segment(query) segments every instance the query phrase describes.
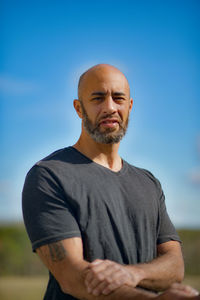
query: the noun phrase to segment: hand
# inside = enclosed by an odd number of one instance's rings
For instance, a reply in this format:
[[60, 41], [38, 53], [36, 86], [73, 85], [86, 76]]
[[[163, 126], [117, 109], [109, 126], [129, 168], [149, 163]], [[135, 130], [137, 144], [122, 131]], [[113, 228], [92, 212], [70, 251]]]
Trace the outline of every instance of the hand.
[[200, 296], [197, 290], [196, 290], [190, 286], [176, 283], [174, 283], [171, 287], [162, 294], [157, 297], [156, 298], [156, 299], [163, 300], [182, 300], [187, 299], [200, 300]]
[[108, 260], [102, 260], [98, 259], [89, 264], [85, 280], [85, 284], [87, 288], [87, 292], [99, 297], [100, 294], [107, 295], [116, 289], [125, 284], [134, 287], [139, 283], [139, 276], [133, 276], [128, 269], [124, 266], [112, 261]]

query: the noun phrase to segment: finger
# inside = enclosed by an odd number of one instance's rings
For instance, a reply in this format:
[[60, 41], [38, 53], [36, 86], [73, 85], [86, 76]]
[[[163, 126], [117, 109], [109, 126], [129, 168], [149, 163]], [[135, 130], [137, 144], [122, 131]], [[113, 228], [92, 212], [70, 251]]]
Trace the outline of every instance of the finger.
[[[97, 277], [97, 273], [98, 275], [103, 269], [104, 271], [105, 267], [103, 261], [99, 260], [95, 260], [94, 262], [90, 263], [89, 267], [88, 265], [88, 270], [86, 275], [85, 278], [85, 284], [86, 286], [90, 284], [90, 283], [93, 279], [93, 278]], [[98, 268], [97, 266], [98, 264]]]
[[179, 283], [174, 283], [171, 287], [172, 290], [176, 290], [181, 291], [185, 293], [189, 296], [198, 296], [199, 294], [199, 292], [195, 289], [188, 285], [178, 284]]
[[105, 284], [108, 284], [107, 281], [110, 283], [111, 282], [111, 278], [106, 278], [103, 271], [99, 272], [95, 272], [95, 273], [91, 271], [89, 275], [88, 273], [88, 279], [86, 283], [85, 283], [87, 287], [89, 293], [90, 293], [99, 285], [103, 282], [105, 282]]
[[105, 276], [104, 277], [111, 275], [114, 275], [115, 273], [121, 271], [119, 270], [123, 271], [121, 266], [118, 264], [114, 262], [108, 261], [110, 260], [107, 260], [103, 261], [99, 264], [93, 266], [92, 269], [94, 273], [95, 276], [97, 273], [101, 273]]
[[[98, 294], [98, 291], [102, 292], [101, 288], [98, 287], [101, 286], [107, 287], [110, 285], [110, 287], [105, 292], [106, 294], [111, 292], [114, 289], [124, 284], [126, 284], [132, 286], [134, 285], [132, 277], [128, 271], [126, 270], [120, 265], [119, 264], [108, 261], [103, 261], [98, 266], [94, 266], [88, 273], [85, 284], [86, 284], [89, 293], [93, 293], [94, 290], [98, 290], [94, 292]], [[103, 284], [101, 283], [104, 282]]]
[[102, 281], [107, 275], [112, 273], [112, 270], [108, 270], [110, 269], [110, 263], [103, 261], [104, 262], [99, 262], [95, 264], [91, 265], [90, 264], [90, 268], [87, 273], [85, 279], [85, 283], [87, 286], [91, 282], [93, 278], [96, 278], [100, 280], [98, 281]]
[[93, 276], [91, 272], [88, 272], [85, 278], [84, 282], [87, 287], [93, 278]]
[[112, 283], [113, 282], [119, 282], [120, 285], [127, 283], [125, 284], [133, 286], [133, 279], [131, 274], [121, 266], [117, 264], [114, 265], [109, 267], [105, 270], [104, 275], [107, 280], [108, 284]]
[[[116, 263], [112, 263], [108, 262], [108, 263], [104, 265], [104, 269], [100, 269], [100, 268], [94, 270], [94, 276], [99, 279], [100, 282], [103, 281], [107, 282], [107, 286], [108, 285], [115, 282], [118, 282], [120, 283], [116, 285], [119, 286], [123, 284], [126, 284], [130, 286], [134, 286], [134, 288], [137, 284], [137, 281], [135, 285], [134, 284], [135, 280], [132, 279], [135, 279], [131, 277], [134, 277], [125, 269], [120, 265]], [[97, 272], [95, 276], [95, 274], [96, 270]]]
[[110, 283], [106, 281], [101, 282], [98, 286], [95, 287], [95, 289], [93, 289], [92, 294], [96, 296], [99, 296], [100, 294], [107, 295], [109, 294], [116, 289], [122, 285], [123, 285], [124, 280], [115, 280]]
[[110, 284], [106, 286], [107, 287], [103, 289], [102, 294], [104, 295], [108, 295], [112, 292], [118, 288], [123, 285], [123, 283], [119, 281], [114, 281], [116, 282], [113, 282]]
[[103, 283], [98, 280], [99, 279], [94, 278], [91, 282], [88, 283], [87, 288], [88, 293], [93, 293], [93, 291], [101, 284], [99, 283]]
[[97, 286], [96, 285], [95, 289], [93, 289], [91, 293], [95, 296], [100, 296], [98, 295], [102, 294], [103, 291], [107, 285], [107, 282], [104, 281], [102, 282]]
[[106, 268], [107, 268], [107, 264], [106, 264], [102, 262], [97, 262], [99, 263], [93, 264], [94, 265], [90, 266], [90, 268], [87, 272], [86, 276], [85, 277], [85, 282], [86, 286], [90, 284], [91, 281], [95, 278], [99, 279], [99, 281], [102, 281], [104, 277], [104, 275], [103, 275]]
[[86, 285], [89, 293], [93, 293], [91, 292], [95, 289], [99, 289], [99, 286], [101, 286], [105, 287], [110, 284], [114, 281], [118, 280], [119, 277], [123, 277], [119, 274], [119, 270], [116, 271], [118, 272], [113, 272], [113, 270], [109, 270], [107, 267], [107, 269], [97, 270], [90, 270], [90, 271], [87, 277]]
[[131, 286], [132, 286], [132, 281], [131, 283], [130, 279], [126, 278], [126, 276], [120, 272], [119, 274], [115, 273], [115, 277], [111, 278], [110, 276], [107, 280], [107, 284], [102, 292], [102, 294], [107, 295], [111, 293], [113, 291], [125, 284]]

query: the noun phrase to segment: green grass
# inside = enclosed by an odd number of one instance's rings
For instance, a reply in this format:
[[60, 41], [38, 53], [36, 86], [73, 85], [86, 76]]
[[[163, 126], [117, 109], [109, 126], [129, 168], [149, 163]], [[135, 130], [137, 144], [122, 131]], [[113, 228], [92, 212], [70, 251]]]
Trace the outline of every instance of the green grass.
[[195, 275], [200, 276], [200, 232], [199, 228], [198, 230], [183, 229], [178, 231], [179, 234], [182, 241], [182, 245], [184, 258], [185, 266], [185, 271], [187, 275]]

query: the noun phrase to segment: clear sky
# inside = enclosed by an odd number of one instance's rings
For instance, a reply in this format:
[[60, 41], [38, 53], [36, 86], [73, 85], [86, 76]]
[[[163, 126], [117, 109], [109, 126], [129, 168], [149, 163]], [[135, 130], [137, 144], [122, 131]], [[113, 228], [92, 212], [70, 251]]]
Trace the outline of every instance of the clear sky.
[[80, 135], [80, 120], [76, 115], [72, 104], [77, 95], [77, 82], [81, 73], [91, 66], [98, 63], [107, 63], [112, 64], [124, 72], [129, 81], [134, 102], [128, 133], [121, 144], [120, 153], [123, 158], [134, 165], [148, 169], [160, 180], [164, 190], [169, 214], [177, 227], [200, 227], [200, 87], [200, 0], [154, 0], [144, 1], [124, 0], [78, 1], [74, 0], [40, 1], [2, 0], [0, 10], [0, 87], [1, 139], [0, 206], [0, 221], [22, 221], [21, 204], [21, 192], [26, 173], [34, 163], [55, 150], [74, 144]]

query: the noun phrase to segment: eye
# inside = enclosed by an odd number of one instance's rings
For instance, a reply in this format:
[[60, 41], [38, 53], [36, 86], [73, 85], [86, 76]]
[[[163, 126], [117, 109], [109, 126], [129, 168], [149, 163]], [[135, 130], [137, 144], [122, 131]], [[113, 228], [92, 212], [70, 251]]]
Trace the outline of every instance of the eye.
[[93, 101], [98, 101], [103, 100], [103, 97], [96, 97], [94, 98], [90, 99]]
[[114, 97], [113, 99], [116, 101], [122, 102], [126, 100], [125, 98], [121, 97]]

